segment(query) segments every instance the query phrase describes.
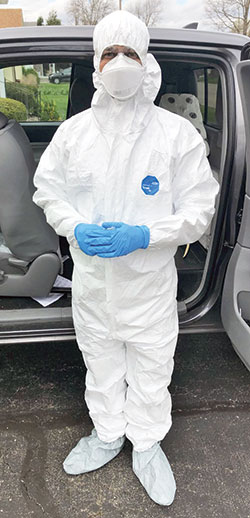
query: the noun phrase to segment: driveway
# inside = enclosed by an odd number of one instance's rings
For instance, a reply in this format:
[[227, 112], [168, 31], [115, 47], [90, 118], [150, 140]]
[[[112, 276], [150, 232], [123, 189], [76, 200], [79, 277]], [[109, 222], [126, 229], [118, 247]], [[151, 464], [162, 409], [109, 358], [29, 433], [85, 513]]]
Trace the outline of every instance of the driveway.
[[250, 375], [235, 354], [227, 337], [223, 333], [208, 335], [181, 335], [177, 346], [176, 363], [171, 389], [173, 397], [173, 426], [161, 445], [170, 460], [177, 482], [176, 500], [170, 508], [161, 507], [151, 501], [133, 473], [131, 467], [131, 446], [129, 441], [119, 456], [103, 468], [95, 472], [75, 477], [66, 475], [62, 469], [62, 461], [81, 436], [88, 434], [92, 427], [83, 398], [85, 370], [76, 343], [60, 343], [2, 346], [0, 350], [0, 383], [1, 387], [0, 422], [1, 428], [0, 443], [1, 447], [0, 470], [0, 517], [9, 518], [41, 518], [162, 518], [250, 518], [249, 474], [250, 470]]

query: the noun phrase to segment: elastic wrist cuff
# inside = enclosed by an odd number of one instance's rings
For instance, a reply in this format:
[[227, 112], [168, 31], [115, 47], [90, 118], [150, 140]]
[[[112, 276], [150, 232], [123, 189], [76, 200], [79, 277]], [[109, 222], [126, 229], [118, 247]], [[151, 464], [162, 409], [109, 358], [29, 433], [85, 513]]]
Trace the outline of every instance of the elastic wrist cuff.
[[79, 223], [75, 226], [74, 231], [74, 235], [77, 240], [77, 233], [76, 235], [77, 228], [83, 223]]
[[142, 248], [145, 249], [149, 246], [150, 236], [150, 232], [149, 228], [145, 225], [141, 225], [140, 228], [142, 229], [144, 237], [144, 246], [143, 244]]

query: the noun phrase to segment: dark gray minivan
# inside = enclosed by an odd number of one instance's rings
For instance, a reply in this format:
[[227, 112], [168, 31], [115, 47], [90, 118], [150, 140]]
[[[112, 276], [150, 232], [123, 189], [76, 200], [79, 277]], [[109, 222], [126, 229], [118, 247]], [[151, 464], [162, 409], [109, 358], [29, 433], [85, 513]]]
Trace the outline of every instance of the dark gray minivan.
[[[93, 64], [92, 27], [54, 27], [0, 29], [0, 302], [0, 343], [9, 343], [60, 340], [71, 340], [74, 336], [71, 308], [71, 288], [72, 264], [68, 244], [64, 237], [58, 237], [47, 223], [42, 212], [32, 201], [34, 171], [42, 153], [63, 120], [89, 107], [94, 90], [92, 82]], [[178, 302], [181, 333], [226, 331], [242, 360], [250, 369], [250, 96], [250, 39], [242, 35], [185, 29], [160, 29], [151, 29], [150, 51], [154, 54], [162, 69], [162, 84], [155, 103], [189, 119], [204, 138], [211, 168], [220, 185], [215, 216], [209, 229], [199, 241], [187, 247], [179, 247], [175, 258], [179, 277]], [[51, 74], [62, 74], [70, 69], [70, 82], [50, 83]]]

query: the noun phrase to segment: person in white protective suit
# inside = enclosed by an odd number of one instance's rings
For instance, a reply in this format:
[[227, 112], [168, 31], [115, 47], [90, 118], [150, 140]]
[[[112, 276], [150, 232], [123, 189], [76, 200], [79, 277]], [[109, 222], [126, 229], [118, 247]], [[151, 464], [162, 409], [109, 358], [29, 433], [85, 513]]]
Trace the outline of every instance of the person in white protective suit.
[[96, 27], [94, 33], [94, 84], [96, 89], [90, 109], [76, 115], [62, 123], [42, 157], [34, 179], [36, 190], [33, 200], [44, 209], [48, 222], [58, 233], [68, 239], [74, 264], [72, 284], [72, 308], [77, 341], [87, 367], [85, 396], [94, 428], [90, 436], [82, 438], [64, 461], [64, 470], [70, 474], [80, 474], [99, 468], [115, 457], [122, 450], [126, 436], [133, 444], [133, 470], [152, 499], [160, 505], [171, 505], [176, 490], [173, 472], [159, 443], [171, 428], [171, 399], [168, 389], [173, 369], [178, 330], [177, 305], [177, 275], [174, 258], [178, 246], [198, 240], [211, 222], [218, 185], [211, 173], [203, 140], [191, 123], [176, 115], [158, 107], [153, 104], [161, 84], [161, 70], [154, 57], [148, 53], [149, 34], [145, 24], [127, 11], [117, 11], [104, 18]]

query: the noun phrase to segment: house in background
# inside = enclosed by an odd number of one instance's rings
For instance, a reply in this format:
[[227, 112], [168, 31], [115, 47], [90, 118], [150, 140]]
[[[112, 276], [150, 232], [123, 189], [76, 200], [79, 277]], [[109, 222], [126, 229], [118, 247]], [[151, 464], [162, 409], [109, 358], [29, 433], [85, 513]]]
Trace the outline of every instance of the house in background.
[[[16, 27], [20, 27], [23, 26], [23, 14], [22, 9], [14, 9], [2, 8], [0, 7], [0, 28]], [[3, 3], [4, 2], [0, 2], [0, 6]]]
[[[1, 8], [1, 4], [7, 4], [9, 0], [0, 0], [0, 28], [17, 27], [23, 27], [23, 14], [22, 9], [17, 9]], [[0, 69], [0, 97], [6, 97], [5, 90], [5, 83], [4, 79], [15, 82], [21, 80], [22, 76], [22, 67], [10, 67], [4, 71]]]
[[[8, 4], [8, 0], [0, 0], [0, 28], [17, 27], [21, 27], [29, 25], [36, 25], [36, 22], [24, 22], [23, 17], [23, 13], [22, 9], [10, 8], [1, 8], [1, 5]], [[0, 97], [6, 97], [5, 86], [5, 81], [18, 82], [23, 82], [22, 66], [17, 66], [15, 67], [9, 67], [2, 70], [0, 68]]]

